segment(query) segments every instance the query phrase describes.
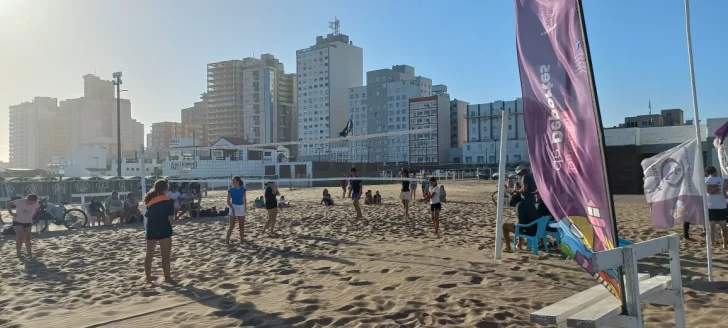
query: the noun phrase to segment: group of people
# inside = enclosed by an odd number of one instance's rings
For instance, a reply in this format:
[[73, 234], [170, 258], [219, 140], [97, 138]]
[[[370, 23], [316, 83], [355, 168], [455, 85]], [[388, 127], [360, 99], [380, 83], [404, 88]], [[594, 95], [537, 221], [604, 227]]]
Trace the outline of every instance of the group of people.
[[108, 225], [112, 224], [114, 219], [118, 219], [120, 223], [131, 223], [141, 220], [141, 213], [139, 209], [139, 205], [133, 193], [128, 193], [125, 200], [123, 202], [120, 198], [119, 192], [114, 190], [104, 203], [100, 202], [97, 197], [93, 197], [88, 205], [89, 216], [93, 218], [91, 225]]
[[[522, 225], [527, 225], [542, 217], [551, 215], [550, 211], [547, 207], [538, 197], [538, 192], [535, 180], [533, 174], [524, 167], [517, 167], [516, 172], [519, 178], [518, 182], [511, 198], [511, 206], [516, 206], [517, 224]], [[512, 251], [511, 244], [511, 234], [515, 232], [516, 223], [504, 223], [502, 227], [504, 246], [505, 251]], [[538, 228], [534, 225], [526, 228], [520, 228], [519, 233], [531, 236], [535, 236]], [[517, 243], [517, 247], [521, 249], [525, 247], [526, 242], [520, 239]]]

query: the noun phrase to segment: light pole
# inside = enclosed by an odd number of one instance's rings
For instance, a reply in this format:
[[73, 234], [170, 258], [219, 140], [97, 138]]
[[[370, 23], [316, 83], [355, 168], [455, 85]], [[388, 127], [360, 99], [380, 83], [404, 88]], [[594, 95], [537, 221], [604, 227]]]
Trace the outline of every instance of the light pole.
[[120, 119], [120, 95], [121, 91], [120, 86], [122, 83], [121, 77], [123, 72], [114, 72], [113, 75], [113, 83], [116, 87], [117, 99], [117, 177], [120, 178], [122, 177], [121, 162], [121, 134], [120, 130], [121, 126]]

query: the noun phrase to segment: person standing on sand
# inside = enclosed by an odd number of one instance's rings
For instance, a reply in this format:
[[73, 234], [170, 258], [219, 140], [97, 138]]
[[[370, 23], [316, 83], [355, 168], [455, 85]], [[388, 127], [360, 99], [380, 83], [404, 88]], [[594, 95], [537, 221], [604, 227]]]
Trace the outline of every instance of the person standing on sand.
[[266, 182], [266, 188], [264, 192], [265, 204], [268, 214], [268, 219], [262, 231], [263, 234], [267, 228], [270, 227], [270, 235], [275, 237], [275, 227], [277, 216], [277, 211], [278, 203], [276, 197], [280, 193], [276, 187], [274, 182]]
[[[410, 185], [411, 187], [410, 181], [406, 180], [403, 180], [400, 194], [404, 210], [404, 219], [407, 220], [409, 219], [409, 203], [412, 197], [411, 192]], [[400, 176], [406, 179], [410, 176], [406, 169], [402, 169]]]
[[227, 199], [227, 203], [230, 210], [229, 221], [229, 225], [226, 236], [225, 243], [229, 245], [232, 232], [234, 230], [236, 221], [238, 222], [241, 244], [244, 239], [244, 229], [247, 201], [246, 187], [245, 189], [242, 179], [238, 176], [234, 176], [232, 179], [232, 185], [233, 187], [228, 190]]
[[[21, 252], [22, 244], [25, 242], [28, 258], [32, 258], [31, 237], [32, 221], [33, 217], [39, 209], [38, 196], [34, 194], [30, 194], [25, 198], [7, 202], [6, 207], [12, 218], [12, 224], [16, 237], [16, 255], [19, 259], [23, 259]], [[14, 208], [16, 212], [12, 212]]]
[[431, 177], [429, 180], [430, 187], [427, 193], [427, 198], [431, 199], [430, 200], [431, 208], [431, 216], [433, 224], [435, 234], [439, 237], [439, 215], [442, 208], [440, 196], [441, 192], [440, 186], [438, 186], [436, 177]]
[[[412, 202], [416, 201], [416, 196], [417, 184], [416, 180], [411, 180], [410, 182], [411, 200]], [[411, 178], [413, 179], [416, 178], [416, 174], [414, 173], [412, 173], [410, 177]]]
[[346, 196], [347, 189], [348, 183], [348, 179], [347, 174], [344, 173], [343, 176], [345, 178], [340, 181], [340, 185], [342, 189], [342, 199], [347, 197]]
[[146, 215], [146, 227], [145, 225], [147, 243], [144, 267], [147, 284], [152, 284], [151, 268], [157, 244], [159, 244], [161, 249], [162, 265], [165, 282], [172, 284], [175, 283], [171, 276], [171, 264], [172, 228], [171, 221], [175, 213], [174, 201], [166, 195], [169, 188], [169, 183], [165, 180], [157, 180], [154, 184], [152, 189], [144, 197], [144, 202], [147, 208]]
[[728, 185], [725, 179], [719, 176], [716, 168], [711, 166], [707, 167], [705, 172], [706, 174], [707, 200], [709, 219], [711, 226], [711, 235], [710, 237], [711, 245], [715, 243], [715, 227], [719, 226], [721, 230], [722, 242], [722, 246], [724, 249], [728, 247], [727, 240], [727, 236], [726, 218], [728, 215], [728, 205], [726, 202], [726, 197], [728, 194]]
[[350, 185], [351, 195], [356, 213], [356, 219], [362, 219], [363, 217], [359, 201], [362, 195], [362, 190], [363, 188], [361, 180], [356, 179], [357, 175], [356, 168], [351, 167], [350, 172]]

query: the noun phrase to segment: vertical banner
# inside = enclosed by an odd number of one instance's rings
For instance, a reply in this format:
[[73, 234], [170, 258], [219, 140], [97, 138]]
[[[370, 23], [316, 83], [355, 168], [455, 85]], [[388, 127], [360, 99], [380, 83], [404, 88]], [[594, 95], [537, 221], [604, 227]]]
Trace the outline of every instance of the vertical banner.
[[611, 208], [602, 156], [604, 151], [601, 144], [600, 123], [591, 86], [591, 77], [581, 19], [576, 0], [516, 0], [517, 45], [522, 92], [526, 133], [530, 160], [540, 197], [556, 218], [564, 236], [560, 249], [600, 282], [615, 296], [621, 297], [618, 271], [595, 272], [592, 260], [592, 253], [614, 248], [615, 233], [610, 213]]
[[728, 158], [725, 141], [728, 134], [728, 122], [723, 125], [716, 131], [715, 136], [714, 145], [717, 151], [720, 164], [720, 170], [724, 178], [728, 178]]
[[644, 191], [650, 210], [650, 214], [655, 226], [659, 228], [672, 228], [677, 222], [687, 222], [703, 224], [705, 220], [703, 193], [700, 188], [704, 179], [703, 169], [696, 166], [699, 161], [700, 154], [698, 150], [697, 138], [642, 161], [641, 165], [644, 172]]

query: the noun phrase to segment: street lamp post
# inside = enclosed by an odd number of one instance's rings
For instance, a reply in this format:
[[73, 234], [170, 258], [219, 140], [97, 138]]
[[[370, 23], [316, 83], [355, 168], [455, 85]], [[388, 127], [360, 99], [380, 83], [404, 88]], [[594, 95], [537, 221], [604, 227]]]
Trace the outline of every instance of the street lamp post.
[[120, 119], [120, 95], [121, 91], [120, 86], [122, 83], [121, 77], [123, 72], [114, 72], [113, 75], [113, 82], [116, 87], [117, 99], [117, 160], [117, 177], [120, 178], [122, 177], [121, 160], [122, 156], [121, 145], [121, 134], [120, 130], [121, 126]]

